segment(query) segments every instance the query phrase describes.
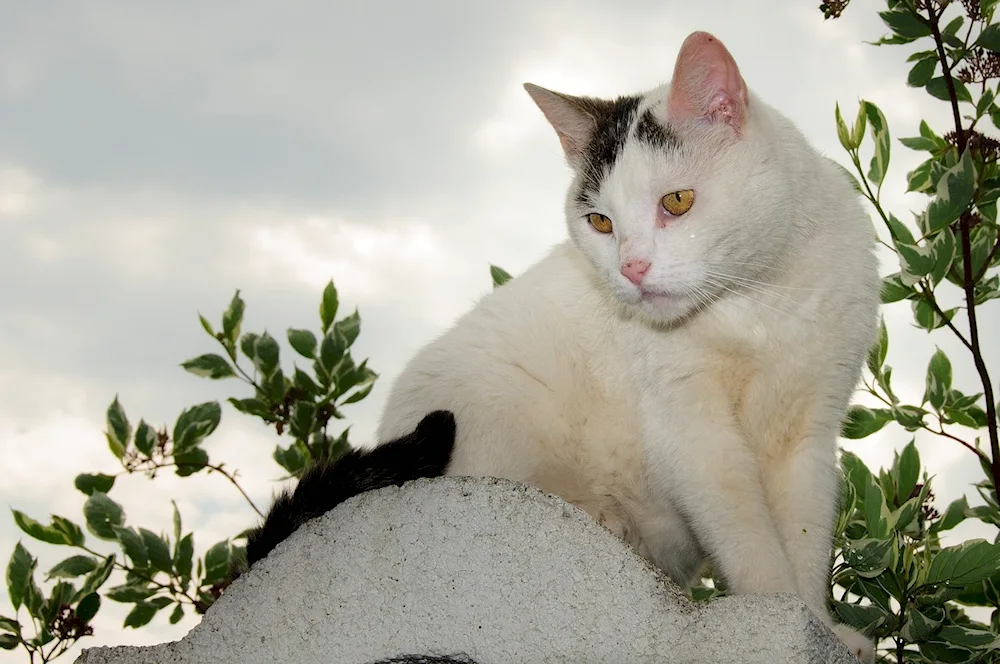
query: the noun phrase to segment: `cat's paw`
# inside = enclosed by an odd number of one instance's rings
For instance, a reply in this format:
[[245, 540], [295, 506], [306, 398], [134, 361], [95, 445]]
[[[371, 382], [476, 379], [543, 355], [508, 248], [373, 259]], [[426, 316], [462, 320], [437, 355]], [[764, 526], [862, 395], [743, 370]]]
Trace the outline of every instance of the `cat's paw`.
[[832, 629], [841, 641], [847, 646], [848, 650], [864, 664], [873, 664], [875, 660], [875, 653], [873, 641], [859, 632], [844, 624], [837, 624], [832, 626]]

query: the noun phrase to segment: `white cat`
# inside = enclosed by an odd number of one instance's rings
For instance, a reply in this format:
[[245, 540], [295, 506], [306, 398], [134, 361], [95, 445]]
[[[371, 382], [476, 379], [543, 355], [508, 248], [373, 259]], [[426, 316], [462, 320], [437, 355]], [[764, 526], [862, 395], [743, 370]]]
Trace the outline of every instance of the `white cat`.
[[[877, 325], [880, 283], [873, 248], [873, 229], [854, 190], [837, 166], [816, 152], [790, 121], [749, 92], [732, 56], [714, 36], [698, 31], [682, 44], [671, 83], [644, 94], [610, 101], [564, 95], [529, 84], [525, 87], [556, 131], [574, 175], [565, 204], [570, 239], [516, 279], [488, 295], [449, 330], [416, 354], [392, 388], [376, 438], [387, 441], [408, 434], [431, 410], [451, 410], [457, 422], [457, 439], [447, 474], [503, 477], [538, 486], [586, 509], [681, 584], [694, 580], [708, 558], [734, 593], [796, 592], [821, 619], [832, 625], [826, 606], [837, 483], [836, 439]], [[872, 642], [844, 625], [834, 629], [858, 657], [872, 662]]]

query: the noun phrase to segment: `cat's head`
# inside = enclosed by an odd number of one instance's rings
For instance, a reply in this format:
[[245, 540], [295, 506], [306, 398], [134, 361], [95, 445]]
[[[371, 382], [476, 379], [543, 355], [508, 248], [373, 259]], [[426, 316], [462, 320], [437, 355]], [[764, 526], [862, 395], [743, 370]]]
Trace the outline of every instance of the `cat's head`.
[[765, 116], [772, 111], [752, 97], [732, 56], [720, 41], [704, 31], [689, 35], [680, 49], [671, 83], [645, 94], [610, 100], [569, 96], [526, 83], [526, 89], [557, 132], [568, 162], [576, 174], [566, 201], [570, 236], [584, 253], [611, 294], [630, 309], [655, 322], [670, 323], [730, 291], [758, 279], [779, 259], [789, 233], [787, 178], [782, 173], [782, 150], [796, 149], [794, 137], [779, 137]]

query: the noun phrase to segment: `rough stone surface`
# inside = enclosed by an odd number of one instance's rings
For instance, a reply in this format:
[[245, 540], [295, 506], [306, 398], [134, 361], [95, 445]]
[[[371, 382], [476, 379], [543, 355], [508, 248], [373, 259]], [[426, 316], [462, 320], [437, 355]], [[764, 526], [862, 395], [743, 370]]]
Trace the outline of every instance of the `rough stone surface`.
[[510, 664], [522, 662], [636, 664], [640, 663], [733, 662], [781, 664], [855, 662], [836, 638], [793, 596], [743, 596], [696, 604], [587, 514], [553, 496], [509, 481], [440, 477], [360, 495], [305, 526], [231, 586], [190, 633], [180, 641], [157, 646], [86, 649], [77, 660], [78, 664], [131, 663], [137, 664], [286, 663], [325, 662], [363, 664], [403, 654], [465, 654], [480, 664]]

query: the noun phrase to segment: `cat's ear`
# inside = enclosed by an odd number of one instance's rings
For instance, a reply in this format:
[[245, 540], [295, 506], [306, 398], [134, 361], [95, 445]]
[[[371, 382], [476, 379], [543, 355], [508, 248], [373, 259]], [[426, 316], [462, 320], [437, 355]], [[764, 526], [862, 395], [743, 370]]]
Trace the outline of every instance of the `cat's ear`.
[[733, 58], [722, 42], [707, 32], [695, 32], [688, 36], [682, 45], [678, 55], [668, 97], [669, 120], [672, 124], [690, 120], [704, 120], [716, 123], [727, 123], [739, 134], [746, 123], [749, 99], [746, 85]]
[[572, 163], [581, 158], [596, 127], [596, 120], [588, 106], [594, 106], [592, 101], [552, 91], [530, 83], [525, 83], [524, 87], [556, 132], [559, 138], [567, 159]]

